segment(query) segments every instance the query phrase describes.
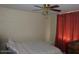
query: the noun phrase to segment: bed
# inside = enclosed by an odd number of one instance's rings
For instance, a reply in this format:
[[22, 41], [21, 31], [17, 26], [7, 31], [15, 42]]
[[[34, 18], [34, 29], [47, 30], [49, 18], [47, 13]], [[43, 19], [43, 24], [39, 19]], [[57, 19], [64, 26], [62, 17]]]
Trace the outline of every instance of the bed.
[[9, 40], [7, 44], [7, 47], [11, 49], [17, 53], [18, 54], [62, 54], [62, 52], [61, 52], [59, 48], [58, 50], [58, 48], [54, 46], [49, 44], [46, 42], [42, 40], [27, 40], [23, 42], [23, 41]]

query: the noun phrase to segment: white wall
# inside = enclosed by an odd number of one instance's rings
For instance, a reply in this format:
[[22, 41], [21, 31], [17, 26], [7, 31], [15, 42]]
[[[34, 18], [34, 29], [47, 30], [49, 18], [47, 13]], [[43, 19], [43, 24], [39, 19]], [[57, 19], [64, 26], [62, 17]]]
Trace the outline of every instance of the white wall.
[[46, 24], [46, 40], [50, 43], [54, 44], [55, 42], [56, 30], [57, 17], [57, 14], [53, 14], [49, 15], [45, 18], [47, 19]]
[[56, 14], [53, 14], [46, 17], [38, 13], [27, 12], [13, 9], [4, 8], [0, 7], [0, 35], [4, 37], [4, 38], [13, 39], [23, 40], [32, 39], [46, 39], [44, 40], [51, 42], [49, 41], [53, 42], [54, 45], [56, 30]]
[[5, 38], [6, 38], [10, 39], [8, 38], [15, 39], [23, 40], [26, 39], [24, 40], [29, 39], [45, 39], [45, 26], [46, 22], [44, 21], [46, 21], [43, 15], [36, 13], [27, 12], [13, 9], [4, 8], [0, 7], [0, 35], [1, 35]]

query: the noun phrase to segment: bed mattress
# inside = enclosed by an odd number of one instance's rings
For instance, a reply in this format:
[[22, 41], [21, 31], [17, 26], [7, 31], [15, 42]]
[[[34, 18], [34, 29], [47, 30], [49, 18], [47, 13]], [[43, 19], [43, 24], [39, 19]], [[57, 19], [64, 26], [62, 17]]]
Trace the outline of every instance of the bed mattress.
[[13, 50], [16, 51], [17, 54], [61, 54], [63, 52], [59, 51], [61, 50], [56, 47], [52, 45], [50, 45], [46, 42], [39, 40], [27, 40], [24, 42], [20, 41], [22, 42], [15, 41], [11, 41], [7, 43], [7, 46]]

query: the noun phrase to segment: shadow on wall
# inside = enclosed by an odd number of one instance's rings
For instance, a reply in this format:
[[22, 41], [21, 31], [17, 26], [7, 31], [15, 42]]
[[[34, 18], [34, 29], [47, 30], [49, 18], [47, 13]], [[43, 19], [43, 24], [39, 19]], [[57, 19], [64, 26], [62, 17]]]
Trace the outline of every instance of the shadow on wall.
[[7, 49], [6, 48], [6, 44], [8, 41], [8, 39], [4, 38], [1, 34], [0, 36], [0, 51], [3, 50]]

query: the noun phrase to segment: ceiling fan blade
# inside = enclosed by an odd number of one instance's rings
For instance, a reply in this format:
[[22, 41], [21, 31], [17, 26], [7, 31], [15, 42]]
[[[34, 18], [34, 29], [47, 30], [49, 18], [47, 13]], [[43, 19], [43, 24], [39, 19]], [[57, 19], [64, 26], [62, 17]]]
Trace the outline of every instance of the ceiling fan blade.
[[50, 9], [53, 11], [61, 12], [61, 10], [55, 9]]
[[50, 6], [50, 8], [56, 8], [60, 6], [58, 5], [53, 5], [55, 6]]
[[35, 5], [34, 4], [35, 7], [42, 8], [41, 6]]

